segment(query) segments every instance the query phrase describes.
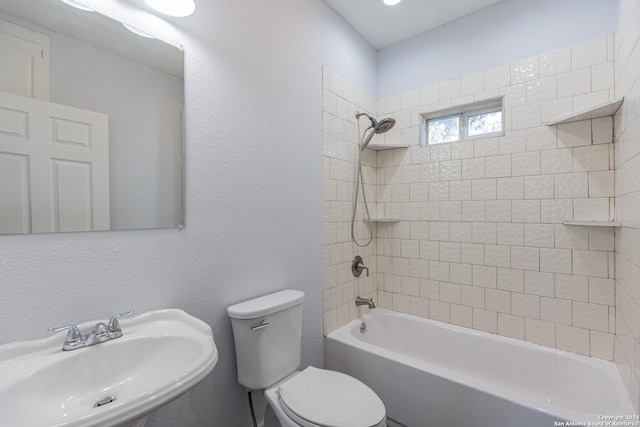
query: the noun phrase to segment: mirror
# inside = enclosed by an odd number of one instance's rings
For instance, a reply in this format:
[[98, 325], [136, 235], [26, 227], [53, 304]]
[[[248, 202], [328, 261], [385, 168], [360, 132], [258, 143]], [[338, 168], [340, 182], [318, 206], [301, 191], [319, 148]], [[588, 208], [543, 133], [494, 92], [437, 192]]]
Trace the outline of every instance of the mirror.
[[135, 34], [120, 23], [96, 12], [80, 10], [58, 0], [3, 0], [0, 4], [0, 234], [164, 228], [182, 227], [183, 222], [184, 59], [182, 50], [156, 39]]

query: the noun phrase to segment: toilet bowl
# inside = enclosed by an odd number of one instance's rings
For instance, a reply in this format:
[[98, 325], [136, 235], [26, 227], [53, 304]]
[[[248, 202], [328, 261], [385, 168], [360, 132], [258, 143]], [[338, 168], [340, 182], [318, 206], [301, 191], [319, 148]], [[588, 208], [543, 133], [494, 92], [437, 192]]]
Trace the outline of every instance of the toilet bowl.
[[303, 292], [287, 290], [267, 295], [231, 306], [226, 310], [232, 322], [235, 345], [239, 383], [251, 390], [259, 390], [263, 392], [268, 405], [265, 412], [265, 427], [281, 426], [286, 427], [386, 427], [386, 411], [382, 400], [367, 386], [355, 378], [339, 372], [311, 367], [298, 371], [300, 362]]
[[283, 427], [344, 427], [348, 426], [369, 427], [386, 427], [385, 408], [383, 402], [372, 390], [359, 380], [345, 374], [334, 371], [309, 367], [301, 372], [296, 372], [274, 385], [264, 390], [264, 394], [270, 408], [275, 414]]

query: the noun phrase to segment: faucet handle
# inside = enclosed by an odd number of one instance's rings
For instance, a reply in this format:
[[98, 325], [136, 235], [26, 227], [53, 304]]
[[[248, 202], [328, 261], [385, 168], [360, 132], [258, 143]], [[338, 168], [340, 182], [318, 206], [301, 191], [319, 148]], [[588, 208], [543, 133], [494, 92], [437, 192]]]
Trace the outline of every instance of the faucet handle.
[[118, 319], [119, 317], [123, 317], [132, 315], [135, 312], [132, 310], [125, 313], [117, 314], [111, 317], [111, 319], [109, 320], [107, 328], [109, 333], [116, 333], [121, 332], [121, 330]]
[[84, 343], [84, 338], [76, 325], [69, 325], [55, 328], [49, 328], [48, 331], [51, 332], [57, 332], [65, 330], [68, 330], [63, 347], [64, 350], [71, 349], [75, 347], [82, 346]]

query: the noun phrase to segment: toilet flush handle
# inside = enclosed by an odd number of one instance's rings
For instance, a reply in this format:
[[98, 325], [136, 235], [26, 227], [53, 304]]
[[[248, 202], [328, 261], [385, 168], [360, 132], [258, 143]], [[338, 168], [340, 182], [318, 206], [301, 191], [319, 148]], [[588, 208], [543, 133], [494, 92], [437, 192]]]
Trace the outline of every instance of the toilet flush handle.
[[262, 329], [268, 326], [270, 324], [265, 320], [267, 319], [264, 319], [259, 323], [250, 327], [251, 330], [253, 331], [257, 330]]

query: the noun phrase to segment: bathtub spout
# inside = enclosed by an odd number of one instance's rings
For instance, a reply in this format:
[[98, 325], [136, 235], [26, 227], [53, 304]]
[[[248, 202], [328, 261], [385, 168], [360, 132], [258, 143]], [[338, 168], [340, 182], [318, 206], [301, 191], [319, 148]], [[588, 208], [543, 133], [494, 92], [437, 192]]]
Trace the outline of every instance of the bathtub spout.
[[355, 301], [356, 306], [367, 305], [369, 309], [371, 309], [376, 308], [375, 303], [374, 303], [372, 298], [370, 299], [363, 298], [358, 296]]

